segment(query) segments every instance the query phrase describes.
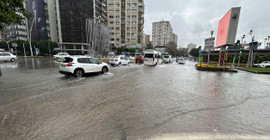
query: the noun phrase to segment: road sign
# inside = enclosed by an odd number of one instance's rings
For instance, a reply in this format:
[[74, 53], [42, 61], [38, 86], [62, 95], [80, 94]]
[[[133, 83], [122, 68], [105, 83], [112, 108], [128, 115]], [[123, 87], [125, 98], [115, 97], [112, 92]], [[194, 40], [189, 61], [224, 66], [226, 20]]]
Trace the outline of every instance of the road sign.
[[203, 62], [203, 57], [201, 55], [200, 60], [200, 62]]
[[204, 51], [201, 51], [200, 54], [200, 56], [204, 56]]
[[16, 43], [12, 43], [13, 48], [14, 47], [18, 47], [18, 44]]
[[226, 53], [225, 57], [225, 61], [228, 61], [228, 54]]

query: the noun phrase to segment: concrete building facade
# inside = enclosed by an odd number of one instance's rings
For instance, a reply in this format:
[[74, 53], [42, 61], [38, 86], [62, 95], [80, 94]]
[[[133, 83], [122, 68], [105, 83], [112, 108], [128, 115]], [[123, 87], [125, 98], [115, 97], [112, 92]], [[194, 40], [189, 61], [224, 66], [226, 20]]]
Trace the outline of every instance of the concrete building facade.
[[153, 22], [152, 29], [152, 43], [154, 47], [157, 46], [167, 46], [165, 45], [172, 41], [174, 42], [175, 40], [173, 30], [169, 21], [161, 21], [157, 22]]
[[144, 47], [150, 42], [150, 38], [151, 36], [147, 34], [144, 33], [143, 36], [143, 38], [141, 42], [141, 46]]
[[141, 42], [143, 34], [144, 22], [144, 1], [142, 0], [108, 0], [107, 3], [107, 11], [108, 25], [111, 31], [110, 36], [110, 45], [112, 46], [119, 47], [136, 48], [141, 47]]

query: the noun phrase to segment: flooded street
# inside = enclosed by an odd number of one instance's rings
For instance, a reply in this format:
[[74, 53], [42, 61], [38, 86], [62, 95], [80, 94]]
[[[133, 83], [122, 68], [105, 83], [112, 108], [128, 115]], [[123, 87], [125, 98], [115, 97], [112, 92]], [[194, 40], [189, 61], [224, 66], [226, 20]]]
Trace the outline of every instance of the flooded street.
[[3, 74], [0, 78], [0, 139], [40, 139], [44, 140], [51, 139], [98, 139], [102, 140], [109, 139], [115, 140], [136, 139], [197, 139], [201, 138], [212, 139], [270, 139], [270, 75], [259, 75], [240, 71], [236, 73], [206, 72], [198, 71], [194, 68], [195, 62], [189, 60], [184, 66], [176, 63], [159, 65], [155, 67], [131, 64], [130, 66], [112, 67], [109, 72], [103, 75], [99, 74], [92, 74], [80, 79], [71, 76], [66, 77], [58, 72], [59, 63], [47, 58], [20, 58], [17, 63], [0, 63]]

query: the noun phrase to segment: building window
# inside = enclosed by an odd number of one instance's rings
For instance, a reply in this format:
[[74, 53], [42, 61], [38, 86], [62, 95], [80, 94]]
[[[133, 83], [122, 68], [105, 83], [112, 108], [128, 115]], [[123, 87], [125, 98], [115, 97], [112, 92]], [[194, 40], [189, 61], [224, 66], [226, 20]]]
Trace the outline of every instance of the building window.
[[136, 9], [132, 9], [133, 14], [134, 13], [138, 11]]
[[127, 6], [130, 7], [130, 3], [128, 3]]
[[120, 30], [120, 28], [118, 27], [116, 27], [116, 30]]
[[136, 23], [136, 21], [132, 21], [132, 24], [135, 25]]
[[130, 13], [130, 9], [127, 9], [127, 12]]
[[136, 15], [132, 15], [132, 18], [137, 18], [137, 16]]
[[132, 31], [135, 31], [136, 29], [136, 27], [132, 27]]
[[130, 23], [128, 20], [127, 24], [129, 25]]
[[116, 18], [121, 18], [118, 16], [116, 16]]
[[127, 17], [128, 18], [130, 18], [129, 14]]
[[135, 7], [137, 4], [136, 3], [132, 3], [132, 7]]
[[111, 21], [110, 20], [110, 24], [113, 24], [115, 22]]
[[109, 16], [109, 18], [114, 18], [114, 16]]
[[114, 13], [114, 10], [109, 10], [109, 13]]
[[119, 23], [117, 20], [116, 24], [118, 25]]
[[132, 42], [136, 42], [136, 39], [132, 38], [131, 40]]
[[114, 4], [109, 4], [109, 7], [114, 7]]

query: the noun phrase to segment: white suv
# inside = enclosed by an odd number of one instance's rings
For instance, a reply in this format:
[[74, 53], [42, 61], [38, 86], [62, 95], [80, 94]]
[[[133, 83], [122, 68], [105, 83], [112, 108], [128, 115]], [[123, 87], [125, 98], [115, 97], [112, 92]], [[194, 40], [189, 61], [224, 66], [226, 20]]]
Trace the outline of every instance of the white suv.
[[98, 72], [105, 73], [109, 71], [109, 67], [108, 64], [99, 61], [99, 60], [92, 58], [89, 56], [79, 56], [75, 57], [75, 56], [73, 57], [65, 57], [61, 64], [59, 68], [59, 73], [67, 75], [69, 74], [73, 74], [74, 76], [79, 78], [83, 76], [84, 74], [89, 73], [94, 73]]
[[9, 52], [0, 52], [0, 61], [8, 61], [15, 62], [13, 61], [17, 60], [17, 56], [16, 56]]
[[257, 67], [266, 68], [270, 67], [270, 61], [265, 61], [263, 62], [257, 65], [259, 66]]

